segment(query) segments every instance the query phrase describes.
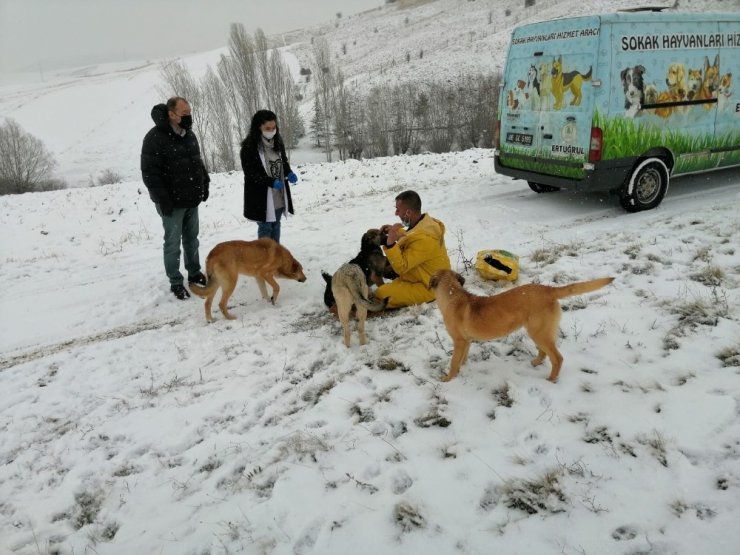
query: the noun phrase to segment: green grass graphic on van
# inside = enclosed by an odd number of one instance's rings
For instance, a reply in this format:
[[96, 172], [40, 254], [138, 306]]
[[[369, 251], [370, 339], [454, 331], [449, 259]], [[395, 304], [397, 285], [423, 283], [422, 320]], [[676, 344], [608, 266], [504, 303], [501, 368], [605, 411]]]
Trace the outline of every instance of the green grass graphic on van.
[[[509, 167], [530, 171], [543, 174], [569, 178], [582, 179], [584, 176], [583, 164], [584, 160], [583, 157], [564, 156], [558, 158], [558, 162], [570, 162], [578, 165], [576, 167], [550, 163], [546, 159], [551, 156], [547, 150], [539, 150], [535, 152], [531, 149], [522, 148], [507, 146], [507, 152], [500, 152], [500, 158], [502, 163]], [[513, 157], [508, 154], [519, 155], [523, 155], [524, 158]], [[541, 157], [542, 161], [533, 161], [537, 157]]]
[[[709, 148], [731, 147], [738, 143], [738, 137], [730, 134], [720, 138], [709, 133], [701, 134], [691, 134], [679, 131], [673, 131], [619, 116], [606, 119], [600, 112], [596, 111], [593, 120], [593, 125], [602, 129], [604, 136], [609, 138], [604, 145], [602, 160], [610, 160], [640, 156], [658, 145], [665, 147], [674, 154], [676, 161], [673, 173], [678, 174], [703, 170], [717, 166], [722, 158], [719, 154], [708, 155]], [[737, 159], [738, 155], [734, 154], [724, 156], [723, 165], [729, 165], [728, 156]]]

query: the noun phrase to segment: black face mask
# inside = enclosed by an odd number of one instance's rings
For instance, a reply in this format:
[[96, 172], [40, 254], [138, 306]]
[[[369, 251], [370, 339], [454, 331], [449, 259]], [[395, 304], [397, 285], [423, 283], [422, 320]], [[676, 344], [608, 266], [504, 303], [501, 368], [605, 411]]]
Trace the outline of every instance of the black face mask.
[[183, 115], [179, 124], [177, 125], [183, 129], [188, 130], [192, 128], [192, 116], [190, 115]]

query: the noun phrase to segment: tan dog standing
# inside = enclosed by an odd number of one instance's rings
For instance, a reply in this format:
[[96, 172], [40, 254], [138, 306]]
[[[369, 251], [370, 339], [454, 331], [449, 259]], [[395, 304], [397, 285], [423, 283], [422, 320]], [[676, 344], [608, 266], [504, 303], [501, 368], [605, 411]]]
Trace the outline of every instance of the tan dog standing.
[[434, 291], [437, 304], [442, 314], [446, 328], [453, 341], [453, 352], [449, 372], [441, 381], [448, 381], [455, 377], [466, 360], [471, 342], [488, 340], [508, 335], [523, 326], [537, 347], [539, 354], [530, 362], [535, 366], [541, 364], [547, 355], [550, 360], [552, 367], [548, 380], [552, 382], [557, 380], [563, 359], [556, 347], [556, 338], [561, 314], [560, 299], [595, 291], [611, 283], [614, 278], [610, 277], [575, 283], [560, 287], [532, 284], [520, 286], [492, 296], [476, 296], [463, 289], [464, 277], [450, 270], [440, 270], [430, 279], [430, 288]]
[[[194, 284], [190, 284], [191, 292], [202, 298], [206, 298], [205, 307], [206, 321], [213, 322], [211, 310], [213, 300], [219, 288], [223, 290], [219, 307], [225, 318], [231, 320], [236, 318], [227, 311], [227, 303], [236, 286], [239, 274], [255, 277], [263, 299], [269, 299], [274, 305], [278, 296], [280, 288], [274, 277], [291, 279], [301, 282], [306, 280], [301, 265], [286, 248], [269, 238], [263, 238], [253, 241], [229, 241], [217, 244], [209, 253], [206, 260], [207, 285], [205, 287]], [[269, 283], [272, 288], [272, 296], [268, 297], [265, 282]]]
[[388, 297], [382, 301], [373, 302], [368, 299], [369, 288], [365, 274], [360, 266], [354, 263], [348, 263], [341, 266], [334, 274], [331, 279], [331, 288], [337, 307], [337, 314], [342, 325], [345, 346], [350, 348], [351, 338], [351, 332], [349, 322], [352, 306], [355, 306], [358, 323], [357, 327], [360, 345], [365, 345], [367, 341], [364, 328], [368, 310], [375, 311], [380, 311], [386, 308]]

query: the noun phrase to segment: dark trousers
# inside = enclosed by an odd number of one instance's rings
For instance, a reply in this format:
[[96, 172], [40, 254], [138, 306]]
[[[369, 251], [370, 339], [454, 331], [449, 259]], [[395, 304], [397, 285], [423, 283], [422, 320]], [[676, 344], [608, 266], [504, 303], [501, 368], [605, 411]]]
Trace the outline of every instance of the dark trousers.
[[197, 275], [201, 270], [199, 259], [199, 242], [198, 238], [199, 228], [198, 208], [175, 208], [170, 216], [163, 214], [159, 204], [155, 204], [158, 214], [161, 216], [164, 230], [163, 255], [165, 271], [171, 285], [183, 285], [183, 276], [180, 272], [181, 243], [184, 256], [184, 264], [189, 277]]

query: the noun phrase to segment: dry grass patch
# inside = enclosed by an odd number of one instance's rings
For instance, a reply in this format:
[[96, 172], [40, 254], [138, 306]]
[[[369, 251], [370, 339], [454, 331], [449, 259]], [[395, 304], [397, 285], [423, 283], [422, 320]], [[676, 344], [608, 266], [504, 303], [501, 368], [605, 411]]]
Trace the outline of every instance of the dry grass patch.
[[554, 514], [566, 511], [570, 503], [568, 498], [563, 489], [562, 479], [564, 471], [561, 467], [547, 472], [541, 476], [532, 480], [520, 479], [507, 480], [501, 487], [502, 499], [506, 507], [523, 511], [529, 514], [546, 513]]
[[740, 344], [735, 346], [725, 348], [720, 351], [716, 356], [721, 362], [722, 360], [723, 367], [740, 367]]

